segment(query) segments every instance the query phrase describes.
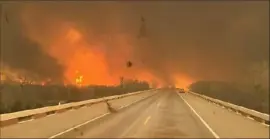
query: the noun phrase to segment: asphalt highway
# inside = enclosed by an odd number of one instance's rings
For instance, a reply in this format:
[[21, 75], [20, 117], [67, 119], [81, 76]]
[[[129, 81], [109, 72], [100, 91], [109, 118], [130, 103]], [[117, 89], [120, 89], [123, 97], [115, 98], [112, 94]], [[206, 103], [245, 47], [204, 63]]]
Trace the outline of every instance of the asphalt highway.
[[255, 121], [237, 114], [221, 107], [213, 104], [189, 94], [179, 94], [174, 91], [164, 91], [156, 95], [130, 107], [113, 114], [111, 114], [105, 118], [93, 122], [81, 130], [80, 129], [65, 137], [78, 138], [254, 138], [269, 138], [269, 126], [264, 125]]
[[[99, 103], [84, 107], [76, 110], [71, 110], [61, 113], [51, 115], [38, 119], [33, 120], [31, 121], [27, 121], [9, 126], [1, 128], [0, 131], [1, 131], [0, 136], [2, 138], [48, 138], [64, 131], [93, 119], [102, 115], [108, 112], [107, 108], [105, 103]], [[154, 91], [150, 92], [148, 92], [123, 98], [110, 101], [109, 101], [111, 105], [115, 108], [120, 108], [124, 106], [128, 105], [139, 100], [140, 100], [145, 97], [150, 96], [156, 92]]]
[[104, 119], [92, 123], [92, 125], [87, 129], [83, 129], [86, 131], [78, 131], [76, 137], [79, 138], [213, 138], [213, 135], [196, 116], [192, 112], [182, 99], [175, 92], [171, 91], [169, 92], [164, 92], [150, 98], [129, 108], [118, 113], [113, 114]]
[[222, 107], [214, 104], [188, 93], [179, 94], [172, 90], [160, 90], [111, 101], [112, 107], [116, 109], [116, 113], [108, 113], [105, 103], [96, 104], [92, 106], [66, 112], [61, 114], [57, 114], [43, 118], [2, 128], [1, 129], [1, 138], [21, 138], [25, 137], [30, 138], [269, 138], [269, 126], [251, 119]]

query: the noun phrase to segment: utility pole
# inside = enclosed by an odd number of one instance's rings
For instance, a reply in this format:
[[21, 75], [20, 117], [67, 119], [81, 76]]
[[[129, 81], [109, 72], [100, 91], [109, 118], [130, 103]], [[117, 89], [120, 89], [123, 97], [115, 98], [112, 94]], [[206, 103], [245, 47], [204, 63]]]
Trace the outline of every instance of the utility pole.
[[123, 88], [124, 86], [124, 77], [122, 75], [120, 78], [120, 87]]

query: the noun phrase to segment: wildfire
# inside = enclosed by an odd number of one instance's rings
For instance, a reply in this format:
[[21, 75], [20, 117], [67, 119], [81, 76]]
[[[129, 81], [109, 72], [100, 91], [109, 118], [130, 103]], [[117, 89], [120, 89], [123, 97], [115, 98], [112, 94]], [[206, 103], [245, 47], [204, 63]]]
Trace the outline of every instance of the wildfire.
[[182, 88], [186, 90], [188, 90], [188, 86], [192, 83], [192, 80], [189, 78], [183, 75], [176, 75], [175, 78], [175, 86], [178, 88]]
[[1, 72], [0, 73], [0, 79], [1, 81], [5, 81], [6, 80], [6, 76]]
[[76, 72], [77, 76], [75, 80], [76, 85], [77, 85], [81, 87], [83, 84], [83, 76], [81, 74], [80, 76], [78, 70], [76, 70]]
[[43, 86], [47, 84], [45, 82], [41, 82], [42, 87]]
[[[153, 86], [162, 86], [163, 82], [153, 74], [152, 75], [150, 70], [143, 66], [140, 68], [136, 62], [131, 68], [126, 68], [125, 62], [137, 56], [132, 57], [133, 46], [128, 40], [130, 39], [128, 35], [124, 34], [114, 34], [109, 37], [105, 38], [107, 36], [94, 31], [92, 32], [91, 28], [83, 28], [78, 24], [72, 22], [54, 18], [42, 18], [42, 22], [38, 20], [37, 17], [41, 17], [38, 11], [30, 8], [22, 13], [23, 24], [27, 37], [39, 43], [44, 51], [58, 61], [65, 68], [64, 72], [65, 80], [64, 84], [74, 84], [79, 86], [92, 84], [99, 85], [112, 85], [119, 84], [119, 77], [123, 76], [124, 77], [146, 81], [153, 84]], [[176, 76], [175, 83], [176, 81], [177, 86], [186, 86], [192, 81], [185, 77], [180, 76]], [[40, 33], [42, 28], [46, 28], [45, 34]], [[87, 35], [83, 34], [87, 32]]]

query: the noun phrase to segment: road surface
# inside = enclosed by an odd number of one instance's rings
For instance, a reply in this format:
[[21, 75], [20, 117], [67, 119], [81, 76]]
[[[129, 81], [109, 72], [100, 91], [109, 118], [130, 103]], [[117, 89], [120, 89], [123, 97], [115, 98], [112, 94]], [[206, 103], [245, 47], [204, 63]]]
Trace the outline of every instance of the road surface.
[[192, 112], [182, 99], [174, 92], [163, 92], [138, 104], [120, 112], [116, 114], [113, 114], [104, 119], [94, 122], [90, 125], [88, 129], [84, 129], [85, 131], [82, 130], [69, 136], [70, 137], [84, 138], [213, 138], [214, 136]]
[[[183, 94], [179, 94], [174, 91], [164, 90], [160, 90], [155, 93], [143, 94], [140, 96], [136, 96], [120, 100], [122, 99], [112, 101], [112, 106], [118, 108], [123, 108], [115, 113], [110, 114], [98, 119], [94, 118], [107, 112], [105, 104], [96, 104], [91, 107], [87, 107], [71, 111], [61, 114], [43, 118], [29, 122], [11, 126], [1, 129], [1, 137], [4, 138], [21, 138], [25, 137], [44, 138], [57, 138], [61, 137], [66, 138], [269, 138], [269, 126], [265, 125], [233, 112], [188, 93]], [[127, 104], [131, 105], [128, 107], [122, 107]], [[92, 121], [85, 124], [81, 124], [86, 122], [84, 121]]]
[[[89, 106], [83, 107], [79, 109], [75, 110], [70, 110], [62, 113], [50, 115], [39, 119], [36, 119], [32, 121], [27, 121], [13, 125], [1, 128], [0, 138], [47, 138], [51, 137], [51, 136], [61, 132], [92, 119], [93, 119], [108, 112], [107, 108], [105, 103], [98, 103]], [[156, 92], [157, 91], [150, 91], [152, 92], [147, 92], [140, 94], [126, 97], [119, 99], [109, 101], [114, 108], [120, 108], [124, 106], [137, 101], [140, 100], [145, 97], [150, 96]]]
[[105, 118], [97, 120], [91, 123], [82, 129], [79, 129], [64, 137], [73, 138], [225, 138], [248, 137], [256, 137], [269, 138], [269, 127], [266, 126], [234, 113], [201, 99], [195, 97], [189, 94], [178, 94], [173, 91], [164, 91], [129, 108], [110, 115]]

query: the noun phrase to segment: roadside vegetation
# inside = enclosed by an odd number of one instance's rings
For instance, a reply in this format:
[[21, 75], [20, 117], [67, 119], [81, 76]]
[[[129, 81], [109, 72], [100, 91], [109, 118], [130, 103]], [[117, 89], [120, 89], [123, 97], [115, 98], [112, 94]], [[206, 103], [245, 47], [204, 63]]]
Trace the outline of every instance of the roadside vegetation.
[[38, 108], [48, 106], [57, 105], [60, 103], [64, 103], [80, 101], [97, 98], [128, 93], [138, 91], [145, 90], [149, 89], [149, 84], [146, 82], [141, 82], [136, 80], [132, 80], [124, 84], [115, 86], [98, 86], [92, 85], [94, 86], [80, 87], [73, 86], [53, 85], [47, 85], [45, 86], [39, 85], [23, 84], [25, 85], [17, 84], [1, 84], [0, 105], [0, 112], [1, 114], [5, 113], [9, 113], [19, 111]]
[[251, 87], [244, 90], [245, 89], [240, 89], [234, 85], [229, 83], [224, 82], [212, 81], [198, 81], [198, 82], [191, 84], [189, 88], [190, 88], [191, 91], [208, 96], [214, 98], [224, 101], [228, 102], [245, 107], [251, 109], [265, 113], [269, 113], [269, 90], [263, 89], [262, 87], [258, 86]]

